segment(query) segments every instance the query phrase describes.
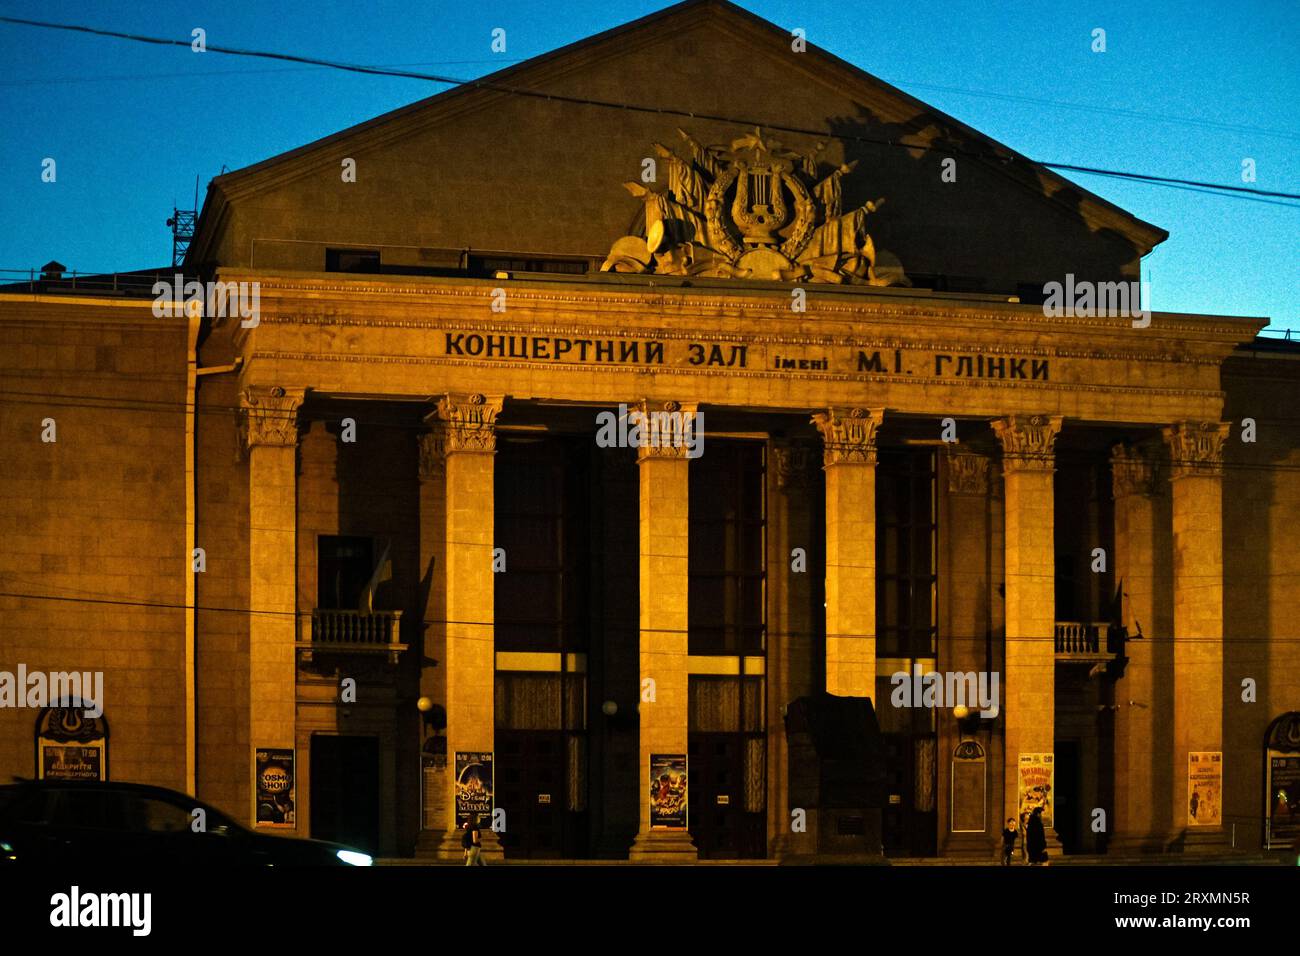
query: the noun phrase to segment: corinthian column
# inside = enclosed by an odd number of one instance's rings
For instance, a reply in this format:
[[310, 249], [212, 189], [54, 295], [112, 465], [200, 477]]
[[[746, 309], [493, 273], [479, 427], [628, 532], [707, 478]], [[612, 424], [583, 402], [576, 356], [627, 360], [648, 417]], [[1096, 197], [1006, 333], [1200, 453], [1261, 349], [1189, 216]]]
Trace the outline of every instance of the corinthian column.
[[[1055, 623], [1054, 618], [1055, 569], [1053, 480], [1055, 439], [1062, 425], [1061, 416], [1012, 416], [991, 423], [1003, 449], [1005, 524], [1005, 669], [1003, 680], [1005, 708], [1004, 816], [1018, 816], [1021, 806], [1019, 767], [1023, 756], [1054, 764]], [[1050, 840], [1054, 840], [1054, 821], [1044, 814]]]
[[1126, 660], [1122, 679], [1116, 684], [1114, 796], [1115, 800], [1110, 851], [1128, 852], [1161, 849], [1170, 829], [1170, 722], [1162, 704], [1173, 677], [1167, 641], [1170, 623], [1161, 556], [1167, 534], [1157, 516], [1161, 493], [1154, 454], [1149, 447], [1118, 445], [1112, 451], [1111, 466], [1115, 529], [1115, 574], [1122, 590], [1123, 624], [1130, 638], [1125, 647]]
[[[250, 783], [256, 776], [256, 749], [296, 747], [296, 491], [298, 416], [305, 390], [251, 385], [242, 392], [242, 433], [248, 456], [249, 496], [249, 608], [249, 693], [248, 734]], [[255, 783], [249, 789], [249, 825], [256, 825]], [[304, 833], [307, 828], [299, 820], [295, 828]]]
[[1170, 450], [1172, 502], [1174, 621], [1173, 689], [1174, 705], [1173, 736], [1173, 829], [1181, 832], [1183, 849], [1211, 848], [1224, 842], [1222, 762], [1223, 716], [1223, 547], [1222, 502], [1223, 449], [1230, 423], [1182, 422], [1164, 429], [1163, 436]]
[[876, 534], [875, 495], [876, 435], [884, 414], [884, 409], [832, 408], [811, 418], [823, 437], [824, 450], [826, 543], [826, 692], [846, 696], [876, 698]]
[[[456, 752], [492, 752], [494, 748], [494, 582], [493, 578], [495, 423], [503, 405], [503, 396], [448, 395], [437, 403], [437, 416], [442, 425], [445, 459], [444, 553], [445, 571], [445, 666], [448, 762], [454, 763]], [[447, 823], [453, 832], [456, 825], [453, 772], [447, 776]], [[437, 848], [440, 856], [458, 858], [462, 852], [452, 831]], [[490, 858], [501, 854], [495, 831], [483, 827], [484, 854]]]
[[[688, 752], [688, 716], [689, 464], [684, 443], [651, 441], [644, 431], [638, 451], [640, 532], [639, 537], [639, 600], [641, 697], [639, 707], [640, 824], [629, 856], [633, 861], [692, 862], [698, 853], [686, 828], [652, 828], [650, 818], [651, 754], [686, 756]], [[648, 427], [649, 415], [663, 411], [680, 414], [683, 421], [694, 417], [698, 406], [641, 402], [640, 411], [643, 428]], [[693, 786], [688, 774], [687, 787]]]

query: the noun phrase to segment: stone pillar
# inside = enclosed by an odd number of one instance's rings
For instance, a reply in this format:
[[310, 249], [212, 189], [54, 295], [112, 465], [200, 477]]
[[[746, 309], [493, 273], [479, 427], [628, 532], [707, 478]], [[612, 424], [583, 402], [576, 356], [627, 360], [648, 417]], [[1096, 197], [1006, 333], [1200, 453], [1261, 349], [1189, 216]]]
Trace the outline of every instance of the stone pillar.
[[[791, 823], [788, 787], [788, 758], [783, 709], [790, 701], [811, 693], [811, 574], [816, 572], [808, 567], [813, 516], [809, 504], [809, 471], [814, 453], [810, 446], [788, 442], [772, 442], [769, 447], [769, 466], [767, 479], [768, 513], [768, 646], [766, 658], [768, 793], [768, 856], [780, 859], [788, 850]], [[803, 570], [794, 568], [794, 548], [802, 548]]]
[[[652, 754], [688, 755], [688, 717], [689, 461], [683, 444], [651, 443], [643, 437], [638, 453], [639, 481], [639, 627], [641, 692], [639, 708], [639, 787], [640, 818], [637, 835], [630, 850], [630, 860], [645, 862], [693, 862], [698, 854], [687, 830], [650, 830], [650, 763]], [[649, 415], [662, 411], [693, 418], [698, 406], [642, 401], [639, 411], [643, 424]], [[688, 788], [693, 785], [688, 772]]]
[[[943, 567], [939, 591], [946, 607], [941, 627], [938, 670], [983, 674], [994, 666], [988, 655], [991, 621], [991, 571], [988, 551], [990, 538], [990, 458], [967, 447], [948, 445], [944, 457], [945, 519], [940, 526]], [[973, 716], [959, 725], [950, 708], [940, 711], [937, 715], [939, 808], [943, 811], [939, 823], [939, 853], [952, 857], [993, 858], [999, 843], [1001, 799], [1000, 784], [992, 761], [991, 728], [997, 724], [996, 715], [985, 719], [974, 716], [980, 709], [978, 701], [966, 702]], [[969, 770], [976, 762], [963, 763], [967, 779], [952, 780], [955, 752], [962, 741], [977, 743], [984, 756], [983, 807], [980, 793]], [[985, 827], [982, 832], [971, 832], [981, 816]], [[967, 745], [964, 755], [975, 752]], [[954, 832], [954, 822], [962, 828]]]
[[[1002, 682], [1005, 707], [1004, 816], [1019, 816], [1019, 762], [1023, 754], [1054, 755], [1055, 679], [1054, 597], [1055, 575], [1053, 474], [1054, 470], [1054, 442], [1062, 424], [1062, 416], [1012, 416], [991, 423], [1003, 449], [1005, 550], [1005, 662]], [[1053, 827], [1048, 827], [1049, 846], [1057, 846]]]
[[1189, 784], [1188, 769], [1189, 753], [1218, 754], [1221, 771], [1223, 743], [1223, 551], [1222, 500], [1223, 448], [1231, 423], [1181, 422], [1163, 430], [1170, 451], [1172, 504], [1174, 636], [1173, 685], [1174, 709], [1173, 734], [1173, 828], [1183, 849], [1215, 848], [1226, 842], [1226, 831], [1222, 821], [1223, 783], [1207, 805], [1205, 795], [1197, 791], [1198, 820], [1217, 812], [1219, 822], [1209, 825], [1192, 825], [1190, 805], [1194, 790]]
[[1162, 596], [1159, 592], [1157, 576], [1161, 553], [1156, 504], [1159, 491], [1154, 457], [1150, 448], [1116, 445], [1111, 456], [1112, 487], [1115, 527], [1115, 576], [1122, 593], [1123, 624], [1128, 634], [1123, 675], [1115, 686], [1114, 763], [1114, 802], [1109, 853], [1144, 852], [1163, 848], [1169, 828], [1168, 728], [1162, 720], [1157, 700], [1166, 694], [1173, 675], [1161, 670], [1155, 642], [1166, 640]]
[[[262, 748], [296, 748], [296, 657], [297, 623], [296, 566], [298, 413], [305, 390], [251, 385], [242, 392], [244, 437], [249, 461], [249, 607], [257, 612], [249, 615], [249, 773], [255, 795], [256, 751]], [[249, 805], [249, 825], [256, 825], [256, 808]], [[306, 821], [297, 820], [296, 831], [306, 835]], [[298, 766], [304, 765], [303, 755], [298, 755]], [[297, 787], [305, 787], [306, 780], [298, 780]]]
[[[421, 658], [419, 692], [421, 696], [430, 698], [446, 717], [447, 696], [446, 641], [446, 493], [445, 426], [435, 412], [425, 418], [430, 430], [418, 436], [419, 520], [419, 586], [424, 599], [420, 651]], [[432, 778], [427, 783], [423, 756], [421, 761], [422, 817], [420, 821], [417, 856], [436, 856], [443, 849], [441, 845], [455, 829], [453, 791], [454, 758], [449, 753], [446, 765], [430, 768]], [[456, 839], [448, 849], [453, 859], [459, 851], [459, 843]], [[420, 742], [425, 742], [422, 717]]]
[[[462, 851], [455, 829], [454, 764], [456, 752], [494, 752], [494, 582], [493, 578], [495, 423], [503, 405], [503, 396], [447, 395], [438, 402], [437, 415], [443, 426], [445, 459], [445, 601], [443, 617], [445, 624], [444, 660], [449, 772], [447, 776], [448, 819], [451, 829], [437, 851], [442, 858], [459, 859]], [[501, 856], [499, 842], [488, 821], [481, 821], [485, 858]]]
[[832, 409], [811, 418], [822, 434], [824, 445], [826, 548], [826, 691], [833, 695], [872, 698], [876, 696], [876, 532], [875, 497], [876, 433], [883, 420], [884, 409]]

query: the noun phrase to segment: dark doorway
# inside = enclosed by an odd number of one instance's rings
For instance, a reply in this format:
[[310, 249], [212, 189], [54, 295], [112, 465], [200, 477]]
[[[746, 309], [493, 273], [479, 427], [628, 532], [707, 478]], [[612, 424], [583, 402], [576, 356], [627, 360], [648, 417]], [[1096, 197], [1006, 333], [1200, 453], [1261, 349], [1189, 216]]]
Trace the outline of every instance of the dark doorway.
[[1081, 763], [1080, 747], [1078, 741], [1057, 739], [1056, 743], [1054, 803], [1053, 810], [1055, 832], [1061, 844], [1063, 853], [1070, 854], [1081, 852], [1080, 841], [1080, 809]]
[[317, 607], [325, 609], [357, 609], [374, 569], [373, 542], [369, 537], [320, 535], [318, 539], [318, 592]]
[[311, 737], [311, 834], [313, 838], [343, 843], [374, 854], [379, 850], [380, 795], [378, 738], [372, 737], [316, 734]]
[[886, 783], [886, 803], [882, 817], [885, 856], [904, 857], [927, 857], [937, 855], [937, 815], [934, 788], [936, 769], [934, 761], [936, 742], [933, 734], [915, 733], [884, 733], [882, 737], [885, 749]]
[[700, 859], [760, 859], [766, 856], [765, 811], [749, 811], [746, 805], [755, 803], [755, 794], [747, 796], [746, 749], [763, 748], [763, 738], [759, 735], [736, 733], [691, 733], [689, 737], [688, 793], [689, 797], [689, 828]]
[[555, 859], [585, 856], [586, 814], [570, 810], [575, 794], [571, 793], [570, 751], [578, 739], [563, 731], [535, 730], [513, 730], [498, 728], [496, 732], [496, 806], [506, 811], [507, 826], [500, 839], [506, 858]]

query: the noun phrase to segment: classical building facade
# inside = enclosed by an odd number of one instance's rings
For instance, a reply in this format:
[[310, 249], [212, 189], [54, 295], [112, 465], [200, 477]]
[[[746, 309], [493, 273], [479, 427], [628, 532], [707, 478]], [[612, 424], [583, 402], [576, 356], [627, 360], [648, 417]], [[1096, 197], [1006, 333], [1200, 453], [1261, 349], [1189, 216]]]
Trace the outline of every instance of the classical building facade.
[[[103, 672], [102, 756], [87, 770], [184, 789], [249, 823], [344, 840], [390, 855], [459, 856], [456, 826], [472, 810], [498, 822], [489, 850], [509, 857], [673, 859], [790, 857], [817, 849], [797, 804], [784, 717], [791, 702], [820, 692], [872, 700], [884, 750], [883, 849], [889, 856], [994, 855], [1003, 821], [1041, 803], [1065, 852], [1118, 853], [1258, 845], [1300, 820], [1300, 646], [1289, 633], [1300, 599], [1300, 559], [1286, 536], [1300, 521], [1300, 429], [1293, 414], [1300, 354], [1256, 339], [1265, 319], [1100, 309], [1092, 298], [1053, 310], [1044, 287], [1126, 289], [1163, 232], [833, 57], [726, 3], [695, 0], [212, 181], [184, 273], [243, 295], [161, 315], [149, 275], [139, 295], [47, 278], [1, 295], [0, 670]], [[0, 707], [0, 772], [59, 775], [38, 751], [35, 709]]]

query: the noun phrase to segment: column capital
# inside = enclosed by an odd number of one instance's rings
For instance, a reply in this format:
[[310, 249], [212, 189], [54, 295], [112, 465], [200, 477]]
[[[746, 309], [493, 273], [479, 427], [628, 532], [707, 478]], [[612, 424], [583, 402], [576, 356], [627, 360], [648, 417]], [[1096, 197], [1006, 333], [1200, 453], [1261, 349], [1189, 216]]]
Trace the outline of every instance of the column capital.
[[445, 478], [446, 430], [445, 425], [435, 411], [425, 418], [429, 431], [417, 434], [418, 475], [420, 483]]
[[638, 464], [649, 459], [686, 459], [697, 456], [690, 453], [701, 439], [702, 417], [695, 402], [684, 403], [673, 400], [657, 400], [643, 399], [629, 413], [629, 424], [639, 426], [636, 443]]
[[777, 441], [772, 443], [771, 450], [773, 465], [776, 474], [778, 488], [783, 491], [792, 491], [806, 488], [809, 481], [809, 470], [812, 458], [812, 450], [807, 444], [788, 441]]
[[948, 493], [956, 495], [984, 496], [988, 494], [990, 489], [990, 458], [986, 455], [973, 451], [969, 447], [956, 444], [946, 445], [947, 483]]
[[1162, 436], [1170, 451], [1171, 463], [1170, 479], [1196, 476], [1221, 477], [1223, 473], [1223, 451], [1231, 426], [1231, 422], [1190, 422], [1185, 421], [1172, 424], [1162, 430]]
[[449, 394], [438, 400], [436, 415], [443, 431], [443, 455], [459, 453], [494, 453], [496, 449], [496, 420], [503, 407], [504, 395], [487, 396], [478, 393], [470, 394]]
[[824, 466], [843, 464], [860, 464], [875, 465], [877, 460], [876, 434], [883, 421], [884, 409], [830, 407], [826, 412], [814, 414], [811, 420], [821, 433], [824, 445], [823, 462]]
[[1152, 448], [1138, 445], [1121, 444], [1113, 446], [1111, 457], [1112, 487], [1112, 498], [1116, 500], [1129, 496], [1151, 497], [1158, 493], [1155, 458]]
[[991, 422], [991, 427], [1002, 445], [1004, 474], [1023, 472], [1044, 472], [1051, 473], [1054, 469], [1054, 441], [1063, 424], [1063, 416], [1031, 415], [1011, 415]]
[[296, 447], [298, 440], [298, 413], [305, 395], [305, 388], [288, 389], [278, 386], [248, 386], [241, 392], [241, 433], [244, 447], [248, 449], [258, 445], [289, 447]]

